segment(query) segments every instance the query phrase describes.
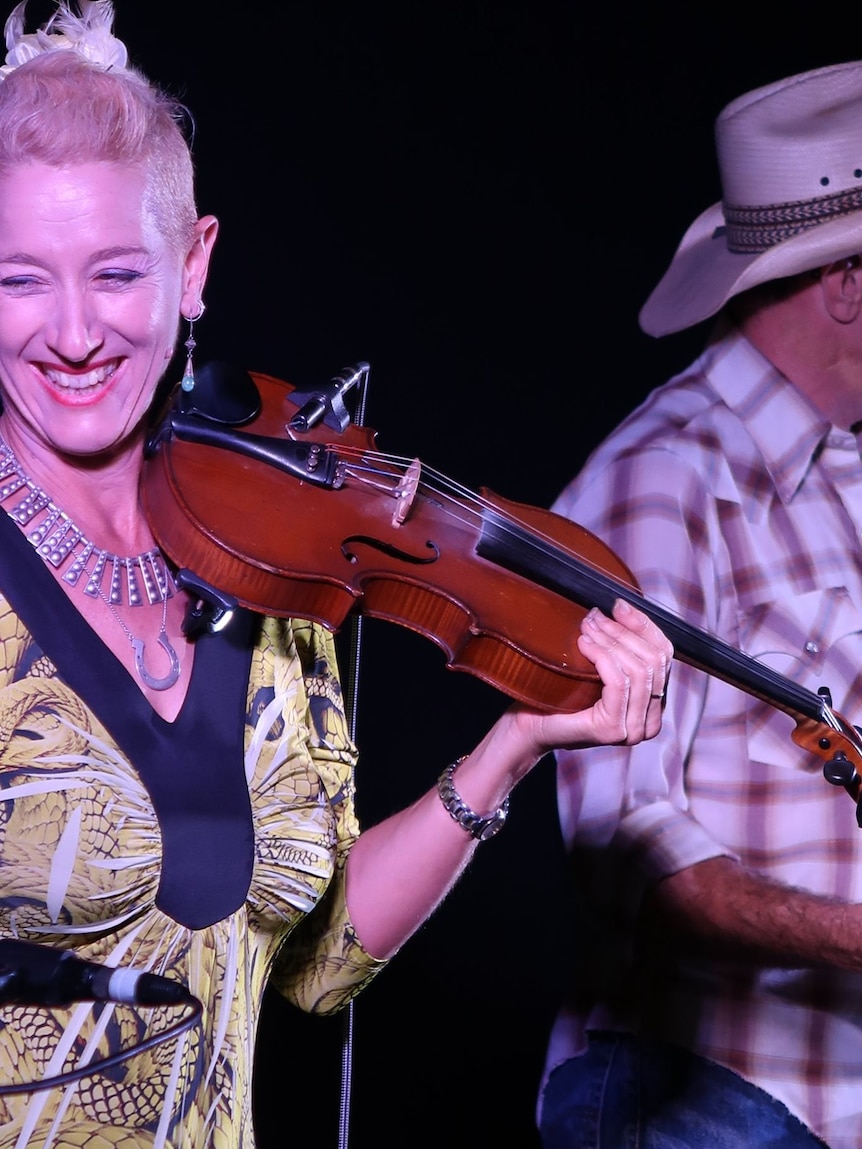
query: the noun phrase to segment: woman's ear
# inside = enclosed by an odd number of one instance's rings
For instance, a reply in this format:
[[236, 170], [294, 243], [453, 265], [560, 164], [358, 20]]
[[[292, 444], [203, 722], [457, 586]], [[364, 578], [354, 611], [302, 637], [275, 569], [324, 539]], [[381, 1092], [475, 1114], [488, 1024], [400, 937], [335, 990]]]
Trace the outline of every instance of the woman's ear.
[[183, 290], [181, 300], [180, 309], [185, 318], [199, 314], [202, 295], [206, 280], [212, 251], [217, 236], [219, 224], [216, 216], [208, 215], [198, 220], [195, 227], [195, 236], [184, 262], [183, 277]]

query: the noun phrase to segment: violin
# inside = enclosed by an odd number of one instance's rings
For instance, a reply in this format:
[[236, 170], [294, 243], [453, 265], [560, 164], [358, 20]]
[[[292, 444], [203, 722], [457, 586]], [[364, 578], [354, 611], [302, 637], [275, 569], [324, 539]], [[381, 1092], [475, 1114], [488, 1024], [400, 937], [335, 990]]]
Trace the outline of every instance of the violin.
[[157, 541], [191, 586], [208, 588], [225, 607], [237, 604], [261, 613], [311, 619], [336, 632], [352, 611], [391, 621], [429, 638], [443, 650], [448, 668], [472, 674], [516, 700], [549, 711], [577, 710], [595, 702], [602, 686], [592, 664], [580, 654], [575, 641], [580, 620], [593, 605], [608, 613], [621, 597], [649, 616], [673, 643], [676, 658], [721, 679], [787, 713], [794, 721], [793, 742], [822, 759], [826, 780], [845, 789], [856, 803], [860, 827], [861, 732], [833, 711], [827, 688], [814, 693], [645, 599], [631, 570], [590, 531], [551, 511], [513, 502], [483, 487], [475, 493], [417, 460], [378, 451], [375, 432], [352, 423], [344, 402], [344, 393], [367, 378], [367, 363], [348, 368], [323, 388], [302, 391], [282, 380], [216, 363], [198, 370], [193, 392], [177, 388], [147, 444], [142, 490], [144, 510]]

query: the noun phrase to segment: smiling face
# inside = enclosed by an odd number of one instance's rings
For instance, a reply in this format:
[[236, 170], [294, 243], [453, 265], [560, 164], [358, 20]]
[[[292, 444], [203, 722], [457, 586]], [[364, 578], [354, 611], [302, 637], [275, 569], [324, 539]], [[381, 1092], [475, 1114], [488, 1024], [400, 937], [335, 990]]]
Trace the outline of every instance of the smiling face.
[[181, 314], [196, 314], [215, 228], [214, 221], [201, 221], [190, 252], [177, 251], [159, 230], [146, 204], [146, 178], [142, 167], [96, 162], [60, 167], [38, 163], [18, 165], [0, 176], [0, 389], [4, 402], [3, 429], [36, 454], [104, 455], [139, 449], [145, 416], [175, 344]]

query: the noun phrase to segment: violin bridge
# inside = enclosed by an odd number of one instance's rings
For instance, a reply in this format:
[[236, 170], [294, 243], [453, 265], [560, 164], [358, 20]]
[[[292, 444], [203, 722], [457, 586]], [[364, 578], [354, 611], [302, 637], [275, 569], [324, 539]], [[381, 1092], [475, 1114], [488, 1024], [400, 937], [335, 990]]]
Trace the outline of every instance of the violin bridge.
[[396, 528], [403, 524], [408, 516], [418, 489], [421, 470], [421, 464], [419, 458], [414, 458], [407, 468], [401, 481], [392, 493], [396, 500], [396, 505], [392, 518], [392, 526]]

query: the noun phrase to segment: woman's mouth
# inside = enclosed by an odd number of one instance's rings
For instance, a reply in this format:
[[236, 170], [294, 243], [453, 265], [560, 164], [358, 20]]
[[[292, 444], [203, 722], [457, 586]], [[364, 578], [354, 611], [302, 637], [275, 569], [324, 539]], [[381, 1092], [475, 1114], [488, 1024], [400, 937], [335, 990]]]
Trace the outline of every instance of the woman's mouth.
[[85, 370], [73, 371], [41, 364], [41, 370], [46, 379], [57, 389], [67, 391], [84, 392], [101, 386], [114, 374], [120, 363], [119, 358]]

